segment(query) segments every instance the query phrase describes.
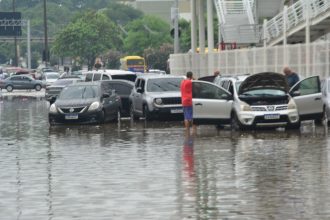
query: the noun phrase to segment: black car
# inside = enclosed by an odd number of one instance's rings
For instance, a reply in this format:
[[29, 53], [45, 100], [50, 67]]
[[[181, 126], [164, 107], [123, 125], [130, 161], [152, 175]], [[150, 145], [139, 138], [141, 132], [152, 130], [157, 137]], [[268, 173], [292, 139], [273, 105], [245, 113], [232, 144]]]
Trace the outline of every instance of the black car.
[[72, 84], [76, 82], [83, 81], [78, 77], [71, 78], [67, 77], [68, 78], [61, 78], [57, 80], [51, 85], [46, 87], [45, 94], [45, 96], [46, 100], [50, 102], [50, 104], [54, 103], [56, 99], [62, 90], [62, 89], [68, 85]]
[[66, 123], [103, 123], [112, 120], [116, 121], [120, 119], [121, 102], [120, 97], [103, 82], [101, 80], [96, 82], [81, 82], [69, 85], [63, 89], [57, 99], [49, 108], [49, 124]]
[[120, 96], [122, 105], [121, 112], [121, 116], [128, 117], [130, 116], [130, 112], [129, 97], [134, 86], [134, 83], [130, 81], [126, 80], [108, 80], [103, 82], [108, 86], [110, 90], [115, 90], [116, 93]]

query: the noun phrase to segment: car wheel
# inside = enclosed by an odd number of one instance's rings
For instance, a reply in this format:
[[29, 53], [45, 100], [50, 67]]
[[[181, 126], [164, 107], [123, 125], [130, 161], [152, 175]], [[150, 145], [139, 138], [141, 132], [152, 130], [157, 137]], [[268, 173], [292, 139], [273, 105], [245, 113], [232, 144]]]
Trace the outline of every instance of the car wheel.
[[315, 118], [315, 123], [319, 125], [320, 125], [327, 120], [327, 115], [326, 114], [325, 107], [323, 107], [323, 109], [322, 116], [320, 118], [316, 119]]
[[12, 92], [13, 90], [13, 86], [9, 85], [6, 87], [6, 89], [8, 92]]
[[134, 109], [132, 104], [130, 104], [130, 115], [131, 119], [135, 120], [139, 120], [139, 117], [134, 114]]
[[105, 122], [105, 113], [103, 109], [99, 115], [98, 121], [101, 125], [102, 124]]
[[291, 124], [291, 123], [286, 126], [286, 129], [300, 129], [301, 123], [299, 120], [297, 123], [295, 123]]
[[145, 118], [145, 120], [148, 120], [146, 121], [151, 120], [152, 116], [151, 118], [151, 114], [149, 110], [147, 105], [144, 105], [143, 108], [143, 114]]
[[42, 87], [40, 86], [42, 85], [37, 84], [35, 87], [36, 92], [37, 91], [40, 91]]

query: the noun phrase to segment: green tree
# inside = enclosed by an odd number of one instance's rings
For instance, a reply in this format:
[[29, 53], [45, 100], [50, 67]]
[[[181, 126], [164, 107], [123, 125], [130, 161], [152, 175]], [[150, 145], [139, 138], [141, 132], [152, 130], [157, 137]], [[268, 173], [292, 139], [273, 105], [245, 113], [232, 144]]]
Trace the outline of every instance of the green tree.
[[144, 55], [146, 59], [146, 63], [147, 63], [149, 69], [153, 69], [168, 70], [167, 63], [170, 54], [174, 52], [174, 49], [172, 44], [166, 43], [157, 48], [149, 48], [144, 51]]
[[152, 16], [144, 16], [143, 18], [135, 20], [127, 24], [125, 27], [128, 33], [124, 40], [124, 50], [130, 54], [139, 55], [143, 55], [144, 49], [151, 48], [157, 48], [161, 45], [165, 43], [170, 43], [173, 41], [170, 36], [170, 26], [166, 22], [159, 18]]
[[64, 28], [57, 36], [52, 49], [57, 55], [61, 56], [65, 56], [77, 58], [79, 57], [81, 62], [87, 62], [89, 69], [93, 66], [95, 58], [100, 55], [111, 49], [116, 49], [120, 47], [121, 41], [118, 36], [119, 36], [119, 31], [115, 24], [111, 21], [102, 13], [86, 12], [81, 15], [76, 17], [73, 22]]

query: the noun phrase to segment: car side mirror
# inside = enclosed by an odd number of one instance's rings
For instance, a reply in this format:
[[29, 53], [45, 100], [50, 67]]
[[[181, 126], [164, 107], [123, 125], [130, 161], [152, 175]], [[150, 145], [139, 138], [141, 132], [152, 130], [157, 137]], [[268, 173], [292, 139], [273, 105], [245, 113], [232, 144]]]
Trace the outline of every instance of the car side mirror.
[[51, 97], [49, 102], [51, 103], [49, 104], [53, 104], [56, 100], [56, 96], [53, 96]]
[[143, 88], [139, 87], [135, 90], [139, 93], [142, 93], [142, 89]]
[[301, 95], [300, 91], [296, 90], [294, 91], [292, 91], [291, 94], [292, 97], [300, 96]]
[[103, 93], [102, 98], [109, 98], [110, 96], [110, 94], [108, 93]]
[[229, 100], [233, 100], [233, 96], [230, 94], [231, 95], [227, 94], [222, 94], [221, 97], [221, 99]]

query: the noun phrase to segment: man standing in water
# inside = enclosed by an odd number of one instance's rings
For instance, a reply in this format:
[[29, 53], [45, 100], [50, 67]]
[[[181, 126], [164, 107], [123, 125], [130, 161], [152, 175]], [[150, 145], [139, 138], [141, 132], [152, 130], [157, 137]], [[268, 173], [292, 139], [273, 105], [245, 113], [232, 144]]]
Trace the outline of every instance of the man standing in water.
[[184, 117], [184, 124], [187, 132], [189, 132], [192, 125], [194, 129], [195, 129], [193, 125], [193, 118], [192, 99], [192, 85], [193, 73], [189, 71], [189, 72], [186, 73], [186, 79], [182, 81], [180, 89], [181, 91], [181, 97], [183, 109]]

